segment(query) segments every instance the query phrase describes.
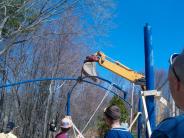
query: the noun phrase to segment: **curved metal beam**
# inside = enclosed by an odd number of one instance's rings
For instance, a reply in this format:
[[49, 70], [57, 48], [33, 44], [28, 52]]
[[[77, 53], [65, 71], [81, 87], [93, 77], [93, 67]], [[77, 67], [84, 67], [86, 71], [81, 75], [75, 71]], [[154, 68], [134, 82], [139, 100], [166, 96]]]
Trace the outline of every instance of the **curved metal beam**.
[[[74, 84], [77, 84], [77, 82], [83, 82], [91, 84], [106, 90], [108, 90], [107, 88], [99, 84], [91, 82], [92, 81], [84, 80], [87, 78], [91, 77], [95, 77], [101, 80], [110, 84], [112, 84], [112, 82], [103, 78], [96, 76], [89, 76], [87, 77], [70, 78], [65, 78], [61, 77], [57, 78], [42, 78], [31, 80], [27, 80], [23, 81], [10, 84], [1, 85], [0, 88], [10, 87], [14, 86], [28, 83], [32, 83], [42, 81], [57, 80], [71, 80], [78, 81]], [[131, 104], [122, 97], [115, 93], [115, 92], [111, 90], [108, 92], [110, 92], [115, 95], [118, 96], [124, 101], [131, 107]], [[69, 102], [68, 105], [70, 104], [70, 97], [73, 90], [76, 85], [74, 85], [68, 94], [69, 95], [69, 99], [68, 97], [67, 102]], [[120, 87], [115, 84], [113, 84], [113, 87], [117, 88], [119, 90], [125, 94], [127, 93], [120, 88]], [[71, 109], [67, 109], [67, 113], [71, 112], [69, 110]]]

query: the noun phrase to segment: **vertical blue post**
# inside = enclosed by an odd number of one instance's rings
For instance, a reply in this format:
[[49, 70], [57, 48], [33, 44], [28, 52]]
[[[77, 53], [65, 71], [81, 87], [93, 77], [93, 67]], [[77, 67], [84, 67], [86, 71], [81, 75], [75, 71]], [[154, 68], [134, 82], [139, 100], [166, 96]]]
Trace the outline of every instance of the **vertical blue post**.
[[67, 110], [66, 115], [69, 116], [71, 115], [70, 110], [70, 100], [71, 94], [70, 91], [67, 95], [67, 107], [66, 105]]
[[73, 91], [73, 90], [78, 83], [80, 81], [76, 81], [75, 83], [68, 93], [67, 96], [66, 110], [66, 114], [67, 116], [71, 116], [70, 107], [70, 103], [71, 95]]
[[[144, 27], [144, 40], [145, 56], [145, 69], [146, 85], [146, 89], [149, 90], [153, 90], [154, 88], [154, 68], [153, 55], [152, 40], [151, 29], [151, 25], [150, 27], [147, 23]], [[155, 107], [154, 96], [148, 96], [150, 97], [146, 97], [146, 103], [148, 112], [148, 116], [150, 123], [152, 131], [155, 127]]]

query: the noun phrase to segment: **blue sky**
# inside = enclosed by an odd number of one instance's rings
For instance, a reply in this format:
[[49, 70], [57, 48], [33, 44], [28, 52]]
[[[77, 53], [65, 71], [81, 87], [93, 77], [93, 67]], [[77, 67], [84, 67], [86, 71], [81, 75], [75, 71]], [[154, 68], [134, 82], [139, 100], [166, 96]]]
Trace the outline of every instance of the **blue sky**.
[[103, 51], [107, 55], [114, 59], [119, 61], [125, 65], [135, 70], [140, 71], [144, 71], [144, 49], [143, 28], [145, 23], [149, 23], [152, 28], [152, 32], [154, 55], [154, 62], [155, 68], [159, 69], [163, 69], [167, 70], [168, 66], [168, 60], [171, 54], [175, 52], [180, 52], [184, 47], [184, 1], [180, 0], [119, 0], [117, 3], [116, 17], [113, 19], [115, 25], [116, 23], [116, 28], [112, 29], [109, 33], [108, 40], [111, 46], [105, 46], [98, 50]]

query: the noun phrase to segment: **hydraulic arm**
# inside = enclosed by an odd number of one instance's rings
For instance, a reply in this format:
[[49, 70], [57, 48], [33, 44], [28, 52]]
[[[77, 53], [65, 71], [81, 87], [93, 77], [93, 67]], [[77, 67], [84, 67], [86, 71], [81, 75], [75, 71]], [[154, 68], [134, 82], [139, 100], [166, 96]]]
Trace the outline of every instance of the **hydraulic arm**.
[[[113, 61], [108, 58], [105, 54], [101, 52], [98, 52], [90, 56], [86, 57], [85, 63], [83, 67], [84, 72], [85, 71], [84, 66], [88, 64], [88, 66], [91, 61], [91, 63], [95, 62], [100, 63], [98, 64], [105, 68], [124, 78], [136, 84], [136, 85], [140, 85], [144, 87], [145, 85], [145, 79], [144, 75], [140, 74], [141, 73], [136, 72], [129, 68], [117, 61]], [[92, 74], [87, 74], [90, 75], [94, 75]], [[93, 68], [92, 70], [94, 70]], [[96, 74], [95, 72], [94, 74]]]

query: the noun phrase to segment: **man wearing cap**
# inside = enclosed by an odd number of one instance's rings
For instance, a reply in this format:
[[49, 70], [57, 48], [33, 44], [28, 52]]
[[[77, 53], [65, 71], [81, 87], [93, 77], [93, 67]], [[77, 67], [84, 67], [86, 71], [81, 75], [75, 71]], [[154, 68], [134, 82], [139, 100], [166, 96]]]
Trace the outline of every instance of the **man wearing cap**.
[[109, 129], [108, 131], [105, 135], [104, 138], [133, 138], [132, 134], [126, 129], [121, 127], [120, 122], [121, 113], [119, 107], [115, 105], [112, 105], [105, 109], [104, 113], [106, 124], [110, 127], [110, 131]]
[[18, 137], [13, 134], [14, 127], [15, 129], [15, 124], [12, 122], [8, 122], [7, 127], [6, 125], [6, 129], [4, 133], [0, 133], [0, 138], [16, 138]]
[[[170, 65], [168, 73], [169, 86], [170, 86], [171, 93], [176, 105], [181, 109], [184, 110], [184, 50], [183, 53], [179, 54], [175, 54], [171, 55], [170, 60]], [[184, 136], [184, 115], [179, 115], [179, 116], [168, 118], [162, 121], [153, 132], [151, 138], [183, 138]]]
[[67, 117], [66, 117], [62, 119], [60, 129], [61, 127], [61, 132], [56, 135], [55, 138], [69, 138], [68, 135], [68, 133], [67, 133], [72, 126], [72, 121]]

